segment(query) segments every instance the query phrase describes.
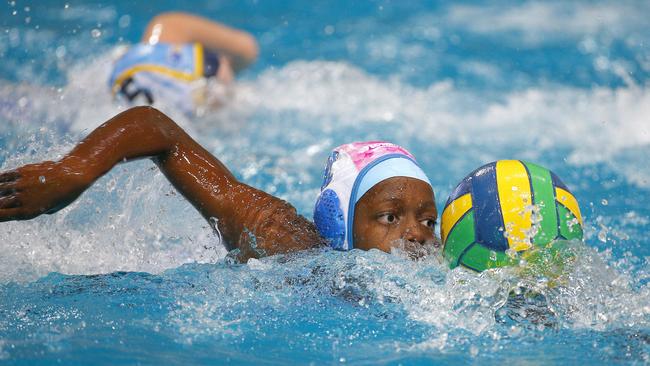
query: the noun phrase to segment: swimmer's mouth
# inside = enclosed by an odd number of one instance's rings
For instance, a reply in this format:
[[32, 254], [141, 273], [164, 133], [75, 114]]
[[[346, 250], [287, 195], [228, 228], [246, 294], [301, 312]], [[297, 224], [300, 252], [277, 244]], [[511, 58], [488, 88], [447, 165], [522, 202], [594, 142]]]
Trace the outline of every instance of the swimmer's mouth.
[[439, 241], [435, 239], [431, 240], [428, 240], [424, 243], [420, 243], [406, 240], [402, 239], [399, 239], [392, 242], [390, 246], [391, 250], [391, 253], [398, 254], [404, 254], [408, 257], [413, 260], [419, 260], [424, 258], [438, 251], [441, 246]]

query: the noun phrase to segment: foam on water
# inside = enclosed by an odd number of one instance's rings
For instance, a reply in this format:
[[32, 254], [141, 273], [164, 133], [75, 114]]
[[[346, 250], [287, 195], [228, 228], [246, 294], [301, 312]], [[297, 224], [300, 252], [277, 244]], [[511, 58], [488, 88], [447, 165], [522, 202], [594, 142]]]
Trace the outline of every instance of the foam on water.
[[[319, 122], [331, 119], [343, 122], [336, 127], [343, 128], [349, 124], [368, 123], [389, 123], [406, 136], [416, 136], [423, 142], [455, 146], [496, 144], [509, 150], [533, 150], [540, 155], [548, 149], [569, 148], [569, 163], [580, 164], [611, 161], [626, 150], [646, 151], [650, 140], [650, 126], [646, 123], [650, 110], [650, 94], [646, 87], [626, 78], [627, 86], [613, 89], [606, 88], [582, 89], [556, 85], [534, 88], [497, 95], [483, 95], [456, 88], [451, 81], [442, 81], [423, 89], [414, 87], [395, 80], [382, 80], [344, 63], [306, 62], [298, 61], [279, 70], [267, 71], [254, 83], [246, 85], [240, 96], [255, 106], [273, 111], [291, 110], [303, 113], [306, 119]], [[643, 179], [631, 177], [633, 181], [648, 187], [647, 176]]]
[[[125, 357], [138, 357], [137, 344], [144, 342], [137, 334], [144, 334], [162, 344], [169, 353], [185, 358], [183, 348], [192, 345], [194, 358], [215, 357], [223, 352], [239, 362], [271, 362], [293, 358], [327, 362], [344, 360], [361, 363], [379, 359], [406, 359], [434, 353], [447, 360], [451, 356], [467, 361], [481, 353], [489, 354], [499, 350], [514, 359], [563, 360], [648, 360], [647, 341], [650, 316], [648, 284], [639, 284], [626, 270], [609, 268], [602, 255], [580, 243], [571, 243], [579, 262], [557, 275], [555, 283], [537, 273], [515, 274], [523, 268], [491, 270], [478, 275], [459, 268], [449, 272], [434, 254], [416, 262], [400, 253], [386, 254], [376, 250], [343, 252], [317, 250], [284, 256], [276, 256], [237, 265], [221, 260], [209, 265], [189, 264], [155, 275], [139, 273], [115, 273], [99, 276], [67, 276], [53, 274], [25, 286], [6, 284], [0, 287], [5, 294], [0, 327], [8, 342], [18, 346], [12, 353], [27, 352], [30, 345], [45, 346], [50, 354], [76, 354], [95, 348], [120, 351]], [[542, 354], [540, 350], [561, 346], [556, 344], [568, 331], [589, 340], [585, 345], [593, 354]], [[83, 333], [94, 337], [110, 328], [113, 336], [103, 339], [101, 346], [84, 345]], [[622, 344], [613, 343], [603, 335], [622, 336]], [[167, 353], [147, 355], [150, 361], [163, 360]], [[17, 344], [21, 337], [15, 330], [34, 336]], [[51, 330], [44, 334], [41, 329], [45, 321]], [[260, 359], [260, 350], [273, 350]]]
[[[393, 138], [407, 140], [416, 135], [420, 143], [431, 143], [455, 146], [496, 144], [498, 149], [506, 148], [514, 153], [528, 153], [534, 159], [550, 149], [569, 149], [569, 163], [580, 165], [616, 161], [624, 166], [614, 165], [632, 182], [648, 188], [648, 170], [633, 169], [625, 164], [628, 159], [616, 159], [638, 153], [645, 153], [650, 142], [650, 129], [646, 119], [650, 112], [650, 96], [647, 85], [638, 85], [622, 68], [617, 71], [625, 85], [617, 88], [598, 87], [590, 89], [553, 85], [490, 95], [457, 88], [450, 80], [437, 82], [425, 88], [414, 87], [393, 78], [386, 80], [372, 76], [346, 63], [296, 61], [282, 68], [263, 72], [257, 80], [243, 82], [238, 89], [234, 105], [204, 123], [206, 131], [216, 123], [227, 124], [227, 119], [241, 119], [252, 110], [271, 119], [281, 113], [297, 113], [293, 118], [311, 126], [318, 125], [331, 135], [335, 135], [333, 130], [373, 122], [390, 131], [401, 132]], [[117, 103], [107, 103], [106, 89], [96, 86], [97, 80], [106, 80], [112, 56], [105, 55], [91, 63], [75, 66], [69, 74], [70, 84], [63, 88], [41, 88], [22, 85], [7, 85], [0, 90], [3, 102], [2, 115], [11, 123], [19, 124], [36, 127], [45, 121], [51, 129], [51, 123], [58, 121], [61, 127], [76, 131], [88, 131], [126, 107]], [[185, 128], [192, 128], [187, 119], [172, 110], [166, 110]], [[25, 120], [26, 111], [33, 117]]]
[[444, 21], [457, 27], [476, 33], [497, 35], [510, 42], [515, 42], [531, 47], [566, 39], [578, 40], [591, 36], [603, 34], [613, 38], [618, 37], [622, 38], [644, 30], [647, 25], [643, 12], [650, 10], [645, 2], [631, 2], [625, 3], [611, 2], [589, 3], [554, 1], [529, 1], [517, 4], [483, 4], [477, 5], [455, 4], [449, 7], [443, 17]]
[[[182, 114], [170, 114], [245, 180], [291, 201], [303, 212], [309, 216], [326, 151], [349, 137], [344, 131], [351, 129], [353, 137], [387, 138], [409, 146], [426, 168], [440, 163], [432, 151], [463, 150], [460, 168], [451, 166], [446, 169], [459, 176], [472, 169], [471, 161], [487, 161], [507, 154], [535, 160], [556, 149], [568, 152], [568, 163], [579, 166], [601, 163], [622, 174], [631, 183], [647, 190], [650, 172], [640, 159], [650, 143], [650, 126], [643, 121], [650, 112], [650, 95], [647, 87], [633, 84], [614, 89], [598, 88], [587, 90], [558, 86], [530, 89], [487, 98], [456, 88], [450, 80], [436, 83], [426, 88], [417, 88], [394, 79], [382, 80], [345, 63], [298, 61], [276, 70], [265, 71], [257, 80], [241, 82], [232, 106], [192, 124]], [[193, 242], [204, 243], [210, 235], [206, 223], [174, 193], [171, 187], [150, 163], [140, 162], [119, 167], [101, 180], [73, 206], [55, 215], [30, 222], [3, 224], [0, 228], [8, 239], [3, 245], [12, 258], [9, 262], [25, 264], [4, 266], [3, 279], [14, 279], [18, 273], [43, 274], [53, 270], [69, 273], [94, 273], [113, 270], [145, 270], [154, 272], [206, 256]], [[43, 159], [54, 159], [69, 150], [76, 139], [125, 107], [108, 101], [105, 89], [94, 87], [98, 77], [106, 73], [111, 56], [107, 54], [92, 64], [77, 65], [70, 74], [70, 85], [57, 90], [23, 85], [5, 85], [0, 90], [5, 107], [2, 115], [9, 123], [2, 126], [4, 133], [15, 136], [4, 151], [3, 169]], [[179, 238], [168, 253], [164, 254], [152, 243], [170, 241], [166, 238]], [[173, 258], [179, 250], [187, 252], [180, 260], [152, 259], [159, 255]], [[93, 264], [70, 254], [80, 252], [94, 256]], [[434, 177], [434, 186], [450, 187], [443, 177]], [[129, 242], [125, 250], [110, 249], [119, 242]], [[133, 241], [143, 243], [140, 254], [133, 248]], [[52, 232], [63, 233], [60, 239], [51, 238]], [[36, 246], [27, 251], [23, 250], [26, 242]], [[22, 235], [41, 239], [23, 240]], [[470, 145], [485, 147], [479, 150], [472, 149]]]

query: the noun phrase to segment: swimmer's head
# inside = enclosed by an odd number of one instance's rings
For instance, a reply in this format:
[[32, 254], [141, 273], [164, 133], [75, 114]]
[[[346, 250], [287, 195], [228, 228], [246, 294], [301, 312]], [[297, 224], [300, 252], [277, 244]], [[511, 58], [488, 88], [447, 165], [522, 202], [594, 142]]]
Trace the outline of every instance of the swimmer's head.
[[344, 250], [355, 248], [368, 250], [374, 248], [389, 252], [392, 247], [414, 244], [418, 246], [427, 243], [437, 243], [434, 233], [434, 229], [437, 216], [434, 194], [429, 180], [410, 153], [402, 147], [386, 142], [375, 141], [351, 143], [337, 147], [330, 156], [325, 171], [323, 184], [314, 211], [314, 221], [321, 235], [328, 240], [333, 248]]
[[181, 111], [189, 116], [203, 114], [203, 111], [217, 109], [231, 100], [232, 92], [230, 85], [233, 79], [233, 73], [229, 58], [207, 49], [198, 43], [176, 44], [158, 42], [154, 44], [137, 44], [127, 49], [122, 47], [114, 52], [117, 56], [109, 79], [109, 86], [116, 99], [126, 104], [135, 105], [154, 105], [158, 107], [169, 107]]

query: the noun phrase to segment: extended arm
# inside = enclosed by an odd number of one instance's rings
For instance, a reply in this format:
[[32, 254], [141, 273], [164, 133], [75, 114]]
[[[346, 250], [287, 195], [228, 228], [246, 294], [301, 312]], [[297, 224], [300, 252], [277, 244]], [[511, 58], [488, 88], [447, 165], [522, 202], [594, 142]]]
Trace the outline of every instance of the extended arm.
[[322, 242], [312, 223], [297, 214], [292, 206], [277, 198], [238, 181], [222, 163], [197, 143], [170, 119], [156, 109], [148, 107], [136, 107], [121, 113], [98, 127], [61, 160], [28, 165], [0, 174], [0, 221], [29, 219], [44, 213], [52, 213], [68, 205], [96, 180], [120, 162], [151, 156], [169, 180], [199, 211], [207, 219], [218, 218], [219, 228], [230, 250], [236, 246], [243, 250], [252, 244], [263, 250], [265, 255], [312, 247]]
[[184, 43], [191, 42], [198, 42], [210, 49], [223, 53], [229, 57], [234, 70], [238, 71], [255, 61], [258, 53], [257, 43], [252, 35], [246, 32], [232, 28], [208, 19], [185, 13], [175, 12], [159, 14], [151, 20], [142, 38], [143, 43], [152, 42]]

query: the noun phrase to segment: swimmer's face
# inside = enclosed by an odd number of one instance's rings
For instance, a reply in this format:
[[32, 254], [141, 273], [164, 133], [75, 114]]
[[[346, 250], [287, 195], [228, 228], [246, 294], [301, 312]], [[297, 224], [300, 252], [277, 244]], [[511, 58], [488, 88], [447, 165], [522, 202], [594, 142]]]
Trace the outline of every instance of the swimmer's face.
[[437, 219], [437, 212], [433, 190], [430, 186], [421, 180], [404, 177], [393, 177], [379, 183], [363, 195], [356, 205], [354, 217], [354, 247], [366, 250], [376, 248], [389, 253], [391, 248], [401, 244], [414, 245], [418, 248], [428, 242], [438, 246], [439, 242], [435, 237], [434, 229]]

